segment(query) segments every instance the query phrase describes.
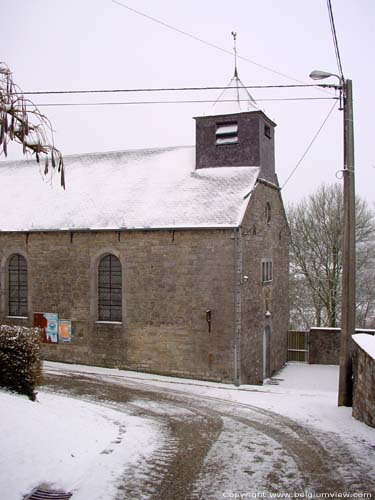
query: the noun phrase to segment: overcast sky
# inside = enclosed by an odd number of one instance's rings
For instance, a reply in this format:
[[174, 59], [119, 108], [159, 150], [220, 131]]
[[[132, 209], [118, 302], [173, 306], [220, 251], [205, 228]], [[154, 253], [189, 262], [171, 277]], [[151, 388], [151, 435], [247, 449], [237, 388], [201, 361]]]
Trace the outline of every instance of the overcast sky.
[[[155, 88], [197, 86], [225, 86], [233, 75], [233, 57], [225, 52], [178, 33], [109, 0], [0, 0], [2, 22], [0, 33], [1, 59], [11, 68], [16, 83], [25, 91]], [[238, 54], [250, 61], [238, 60], [239, 76], [245, 85], [282, 85], [300, 82], [310, 83], [308, 75], [314, 68], [338, 73], [327, 9], [326, 0], [179, 0], [118, 0], [123, 4], [229, 51], [234, 47], [231, 32], [236, 30]], [[161, 104], [47, 107], [40, 108], [50, 119], [55, 130], [55, 143], [64, 154], [195, 144], [195, 123], [192, 117], [210, 113], [211, 103]], [[371, 0], [332, 0], [344, 75], [353, 80], [355, 123], [356, 193], [374, 203], [375, 156], [373, 144], [375, 107], [374, 91], [375, 73], [373, 56], [375, 21], [375, 2]], [[333, 100], [283, 101], [265, 99], [308, 97], [330, 97], [329, 93], [314, 89], [284, 89], [254, 90], [250, 91], [268, 116], [276, 122], [276, 167], [281, 186], [305, 151], [333, 105]], [[284, 202], [294, 202], [311, 193], [322, 181], [334, 182], [342, 165], [342, 112], [335, 109], [310, 151], [283, 190]], [[220, 91], [209, 92], [108, 94], [93, 95], [33, 96], [34, 103], [72, 103], [215, 99]], [[21, 150], [12, 148], [11, 159], [22, 158]], [[266, 70], [257, 65], [266, 66], [276, 72]], [[291, 79], [281, 76], [278, 72], [288, 75]]]

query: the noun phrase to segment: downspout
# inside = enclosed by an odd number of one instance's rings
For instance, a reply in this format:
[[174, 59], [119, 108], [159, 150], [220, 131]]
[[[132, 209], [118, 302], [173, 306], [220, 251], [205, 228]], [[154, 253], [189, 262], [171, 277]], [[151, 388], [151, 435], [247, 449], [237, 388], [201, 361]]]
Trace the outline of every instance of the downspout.
[[234, 232], [233, 236], [234, 242], [233, 269], [233, 382], [235, 386], [239, 386], [240, 384], [239, 352], [240, 348], [238, 334], [238, 313], [239, 315], [238, 306], [239, 289], [238, 284], [238, 274], [239, 242], [239, 226], [233, 230]]

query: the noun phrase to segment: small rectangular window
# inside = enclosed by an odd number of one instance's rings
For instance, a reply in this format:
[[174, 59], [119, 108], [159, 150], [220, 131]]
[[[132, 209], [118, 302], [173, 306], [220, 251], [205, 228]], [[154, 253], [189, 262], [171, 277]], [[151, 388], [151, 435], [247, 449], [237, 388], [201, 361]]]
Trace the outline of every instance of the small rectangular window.
[[266, 125], [264, 127], [264, 133], [266, 137], [271, 138], [271, 130], [270, 126]]
[[262, 283], [265, 283], [272, 282], [273, 278], [273, 267], [272, 260], [270, 259], [263, 259], [262, 262]]
[[216, 133], [216, 145], [234, 144], [238, 143], [238, 122], [227, 122], [223, 123], [217, 124]]

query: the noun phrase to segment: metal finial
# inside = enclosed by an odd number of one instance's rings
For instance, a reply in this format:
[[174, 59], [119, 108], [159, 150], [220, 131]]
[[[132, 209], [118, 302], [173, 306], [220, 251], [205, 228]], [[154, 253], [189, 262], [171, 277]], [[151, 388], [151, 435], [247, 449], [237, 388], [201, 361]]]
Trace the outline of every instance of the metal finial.
[[234, 77], [237, 78], [238, 78], [237, 63], [237, 51], [236, 44], [237, 32], [232, 31], [231, 33], [233, 37], [234, 43], [234, 49], [233, 47], [234, 52], [235, 66]]

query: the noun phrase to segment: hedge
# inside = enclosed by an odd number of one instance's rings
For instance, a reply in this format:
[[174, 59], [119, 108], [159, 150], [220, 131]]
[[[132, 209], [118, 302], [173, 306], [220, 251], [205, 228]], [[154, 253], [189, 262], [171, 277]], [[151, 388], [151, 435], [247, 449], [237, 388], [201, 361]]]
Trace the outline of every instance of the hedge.
[[15, 326], [0, 325], [0, 386], [19, 393], [27, 395], [33, 402], [36, 398], [35, 388], [42, 382], [42, 362], [39, 356], [40, 335], [41, 337], [40, 329]]

